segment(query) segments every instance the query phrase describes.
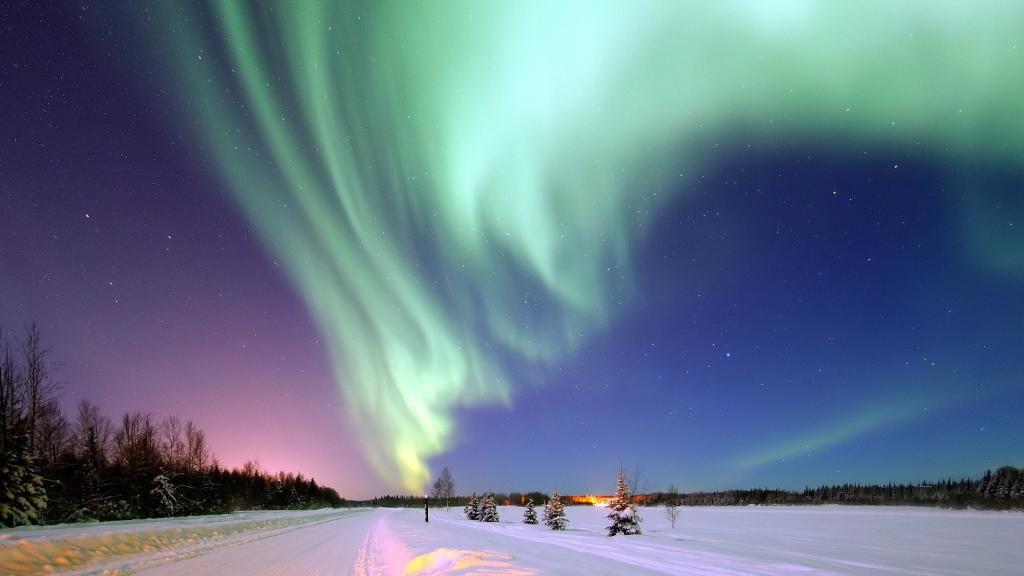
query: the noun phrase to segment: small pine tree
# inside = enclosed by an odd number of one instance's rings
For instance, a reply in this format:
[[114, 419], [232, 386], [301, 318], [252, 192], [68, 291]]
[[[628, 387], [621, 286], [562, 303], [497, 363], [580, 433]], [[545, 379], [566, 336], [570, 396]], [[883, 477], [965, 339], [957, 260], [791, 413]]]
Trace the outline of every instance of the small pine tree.
[[178, 508], [178, 498], [175, 487], [167, 475], [160, 473], [152, 481], [153, 487], [150, 492], [157, 504], [157, 510], [158, 515], [165, 517], [173, 516]]
[[565, 529], [568, 524], [568, 520], [565, 514], [563, 505], [556, 489], [545, 506], [543, 523], [552, 529], [557, 531]]
[[638, 515], [631, 501], [623, 471], [620, 468], [615, 496], [609, 504], [611, 511], [607, 517], [613, 522], [608, 527], [609, 536], [620, 534], [629, 535], [640, 534]]
[[472, 520], [479, 520], [478, 505], [478, 501], [477, 497], [475, 493], [473, 493], [464, 509], [464, 512], [467, 519]]
[[530, 524], [534, 525], [538, 524], [538, 520], [534, 505], [533, 499], [531, 497], [526, 504], [526, 508], [523, 515], [523, 524]]
[[495, 500], [493, 494], [487, 493], [484, 497], [480, 513], [479, 520], [485, 522], [499, 522], [499, 517]]

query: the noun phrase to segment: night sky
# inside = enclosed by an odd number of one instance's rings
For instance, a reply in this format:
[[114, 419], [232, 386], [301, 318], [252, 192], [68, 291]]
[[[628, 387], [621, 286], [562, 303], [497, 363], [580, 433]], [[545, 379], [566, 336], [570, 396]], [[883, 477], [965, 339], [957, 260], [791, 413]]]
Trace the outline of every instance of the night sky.
[[447, 3], [240, 3], [224, 0], [126, 9], [80, 3], [0, 3], [0, 326], [10, 333], [35, 320], [53, 353], [66, 407], [90, 398], [112, 417], [136, 409], [193, 420], [205, 429], [222, 464], [233, 466], [257, 457], [265, 469], [302, 471], [352, 497], [422, 489], [443, 465], [453, 470], [458, 490], [609, 492], [619, 466], [640, 466], [652, 489], [675, 483], [685, 490], [849, 482], [917, 481], [1024, 464], [1024, 9], [1017, 2], [816, 4], [812, 2]]

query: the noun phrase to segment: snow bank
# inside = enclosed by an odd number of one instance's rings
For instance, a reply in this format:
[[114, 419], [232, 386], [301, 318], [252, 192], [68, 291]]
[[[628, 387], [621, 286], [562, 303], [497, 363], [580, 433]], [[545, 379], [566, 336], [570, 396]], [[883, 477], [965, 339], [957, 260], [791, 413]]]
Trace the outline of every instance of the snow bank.
[[334, 574], [383, 575], [487, 574], [493, 576], [529, 576], [541, 574], [632, 575], [657, 574], [700, 575], [856, 574], [885, 575], [1018, 575], [1024, 562], [1024, 514], [897, 507], [814, 507], [681, 508], [676, 528], [672, 529], [661, 508], [641, 508], [642, 535], [606, 537], [607, 508], [567, 507], [569, 530], [557, 533], [541, 525], [521, 525], [522, 507], [500, 507], [500, 523], [466, 521], [458, 511], [431, 510], [431, 523], [423, 523], [422, 510], [412, 509], [253, 513], [191, 518], [0, 530], [0, 574], [144, 574], [149, 576], [318, 575]]

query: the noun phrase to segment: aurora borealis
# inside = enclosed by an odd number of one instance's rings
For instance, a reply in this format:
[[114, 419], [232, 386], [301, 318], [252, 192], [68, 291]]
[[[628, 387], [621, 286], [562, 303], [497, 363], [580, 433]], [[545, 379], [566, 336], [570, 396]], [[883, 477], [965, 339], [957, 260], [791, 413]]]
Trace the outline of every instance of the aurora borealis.
[[[166, 229], [185, 218], [209, 232], [228, 220], [258, 240], [238, 250], [273, 265], [245, 264], [245, 279], [283, 278], [301, 303], [249, 296], [282, 317], [315, 325], [316, 343], [297, 344], [282, 332], [266, 341], [329, 366], [292, 393], [319, 398], [345, 426], [345, 439], [298, 439], [323, 447], [307, 458], [364, 460], [384, 487], [421, 491], [437, 462], [452, 461], [470, 490], [501, 482], [529, 488], [547, 481], [518, 451], [538, 441], [577, 446], [576, 455], [541, 449], [536, 459], [573, 490], [594, 490], [591, 478], [627, 459], [660, 478], [681, 475], [700, 486], [902, 478], [901, 457], [932, 445], [953, 446], [942, 456], [923, 451], [928, 474], [970, 473], [987, 464], [1020, 463], [1022, 382], [1020, 342], [1024, 341], [1024, 7], [1012, 2], [815, 3], [811, 2], [299, 2], [248, 3], [220, 0], [62, 15], [74, 32], [129, 95], [132, 122], [103, 115], [139, 141], [172, 142], [143, 148], [189, 167], [187, 201], [164, 217], [154, 199], [134, 206]], [[88, 311], [107, 298], [90, 292], [104, 275], [75, 272], [73, 282], [86, 286], [69, 328], [35, 296], [40, 270], [90, 264], [23, 232], [0, 251], [4, 274], [0, 320], [14, 323], [37, 317], [64, 349], [78, 346], [105, 314]], [[116, 178], [93, 186], [84, 159], [66, 156], [49, 186], [37, 186], [31, 162], [5, 166], [6, 220], [33, 206], [54, 205], [56, 227], [122, 201]], [[231, 381], [232, 368], [217, 361], [217, 376], [186, 392], [197, 403], [227, 401], [212, 391], [231, 386], [232, 395], [262, 394]], [[224, 313], [212, 305], [169, 338], [188, 338], [252, 313], [256, 305]], [[173, 274], [199, 277], [224, 261], [197, 241]], [[174, 195], [177, 177], [152, 163], [127, 175], [141, 188], [158, 179], [162, 195]], [[137, 300], [182, 297], [141, 279], [129, 285]], [[12, 115], [33, 105], [34, 84], [29, 83], [2, 108]], [[145, 233], [127, 224], [115, 251], [138, 255], [147, 246], [128, 237]], [[215, 337], [205, 336], [202, 358], [226, 358]], [[128, 277], [151, 278], [167, 273], [148, 261]], [[69, 106], [88, 107], [88, 91], [68, 89]], [[94, 374], [101, 362], [78, 361], [68, 372]], [[332, 481], [365, 492], [370, 484], [337, 475]], [[64, 193], [85, 195], [66, 215]], [[70, 123], [85, 146], [91, 127]], [[840, 461], [853, 477], [831, 475]], [[147, 329], [134, 325], [114, 341]], [[14, 147], [34, 138], [16, 134]]]

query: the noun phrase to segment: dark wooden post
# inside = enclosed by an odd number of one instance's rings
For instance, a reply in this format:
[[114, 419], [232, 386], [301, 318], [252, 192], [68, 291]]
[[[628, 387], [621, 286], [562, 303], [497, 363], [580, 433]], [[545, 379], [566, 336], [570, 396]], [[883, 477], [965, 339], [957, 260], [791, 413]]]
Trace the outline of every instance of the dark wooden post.
[[424, 506], [425, 518], [425, 522], [429, 523], [429, 514], [428, 497], [426, 494], [424, 497]]

